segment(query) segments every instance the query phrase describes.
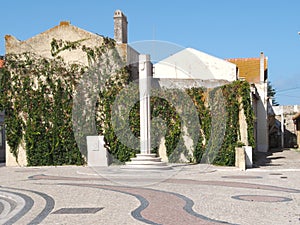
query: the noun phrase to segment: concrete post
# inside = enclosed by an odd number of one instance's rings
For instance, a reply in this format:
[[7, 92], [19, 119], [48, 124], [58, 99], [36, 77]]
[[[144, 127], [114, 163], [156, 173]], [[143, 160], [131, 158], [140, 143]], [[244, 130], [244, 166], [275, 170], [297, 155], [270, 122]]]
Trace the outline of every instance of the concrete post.
[[151, 154], [151, 148], [150, 125], [150, 117], [151, 119], [150, 110], [150, 94], [151, 86], [152, 68], [152, 64], [150, 61], [150, 55], [139, 55], [139, 81], [140, 103], [140, 154], [136, 154], [136, 158], [131, 158], [131, 162], [126, 162], [124, 169], [133, 169], [152, 170], [154, 169], [163, 170], [172, 169], [164, 162], [162, 162], [160, 157], [156, 157], [155, 153]]
[[235, 150], [235, 166], [239, 168], [240, 170], [245, 171], [246, 169], [246, 159], [245, 152], [244, 148], [240, 147], [236, 147]]
[[150, 102], [151, 74], [151, 67], [150, 56], [148, 55], [140, 55], [139, 58], [139, 81], [140, 103], [140, 140], [141, 154], [150, 154], [151, 152], [150, 131]]
[[252, 168], [253, 164], [252, 155], [252, 146], [243, 146], [243, 147], [245, 154], [246, 168]]

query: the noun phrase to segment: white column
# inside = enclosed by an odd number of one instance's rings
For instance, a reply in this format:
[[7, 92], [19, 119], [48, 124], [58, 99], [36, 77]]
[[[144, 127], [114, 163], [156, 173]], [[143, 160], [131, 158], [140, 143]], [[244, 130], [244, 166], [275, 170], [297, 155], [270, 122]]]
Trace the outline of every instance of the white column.
[[151, 71], [151, 67], [150, 56], [148, 55], [140, 55], [139, 58], [139, 81], [140, 103], [140, 140], [141, 154], [150, 154], [151, 152], [150, 131], [150, 103], [151, 75], [152, 77]]
[[140, 154], [136, 154], [136, 157], [132, 158], [130, 162], [126, 162], [124, 169], [131, 169], [154, 170], [167, 170], [172, 168], [165, 163], [166, 162], [162, 162], [160, 157], [156, 157], [155, 153], [151, 154], [150, 124], [150, 95], [151, 85], [152, 69], [152, 65], [150, 61], [150, 55], [139, 55], [139, 81], [140, 103]]

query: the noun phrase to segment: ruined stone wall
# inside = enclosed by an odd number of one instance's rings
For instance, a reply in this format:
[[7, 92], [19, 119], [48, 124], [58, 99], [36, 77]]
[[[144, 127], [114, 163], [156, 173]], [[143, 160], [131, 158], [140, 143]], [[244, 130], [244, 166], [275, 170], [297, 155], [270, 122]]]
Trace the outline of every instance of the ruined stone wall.
[[273, 106], [273, 109], [275, 114], [274, 118], [276, 123], [278, 124], [277, 133], [277, 140], [273, 137], [270, 138], [276, 143], [272, 143], [273, 145], [278, 144], [276, 145], [281, 145], [281, 133], [280, 126], [281, 128], [282, 115], [283, 113], [284, 129], [284, 147], [294, 147], [297, 143], [296, 134], [296, 130], [295, 125], [292, 118], [296, 113], [300, 112], [300, 105], [292, 105], [288, 106]]

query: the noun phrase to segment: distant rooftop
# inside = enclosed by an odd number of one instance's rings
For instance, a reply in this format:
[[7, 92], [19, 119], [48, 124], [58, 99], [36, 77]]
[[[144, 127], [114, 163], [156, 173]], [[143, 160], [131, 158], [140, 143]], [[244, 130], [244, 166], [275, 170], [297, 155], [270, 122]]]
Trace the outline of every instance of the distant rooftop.
[[0, 56], [0, 68], [3, 68], [4, 67], [5, 59], [4, 61], [4, 56]]
[[[238, 68], [239, 78], [243, 78], [247, 81], [251, 83], [259, 83], [260, 81], [260, 58], [258, 57], [256, 58], [241, 58], [225, 59], [229, 62], [236, 64], [237, 68]], [[264, 67], [265, 79], [267, 78], [268, 62], [268, 60], [265, 56], [264, 59]]]

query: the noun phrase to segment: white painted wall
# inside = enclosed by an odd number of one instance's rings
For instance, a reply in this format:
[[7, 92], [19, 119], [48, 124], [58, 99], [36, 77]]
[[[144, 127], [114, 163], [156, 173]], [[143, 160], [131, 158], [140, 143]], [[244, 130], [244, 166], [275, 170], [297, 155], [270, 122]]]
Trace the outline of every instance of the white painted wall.
[[222, 59], [204, 53], [192, 48], [187, 48], [182, 50], [159, 62], [154, 65], [154, 78], [184, 79], [218, 80], [236, 81], [236, 65]]
[[257, 89], [258, 95], [259, 93], [260, 98], [257, 102], [256, 109], [256, 119], [257, 123], [256, 138], [256, 150], [260, 152], [267, 152], [269, 148], [269, 128], [268, 124], [267, 101], [267, 82], [262, 82], [260, 83], [255, 85]]

